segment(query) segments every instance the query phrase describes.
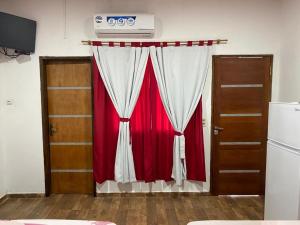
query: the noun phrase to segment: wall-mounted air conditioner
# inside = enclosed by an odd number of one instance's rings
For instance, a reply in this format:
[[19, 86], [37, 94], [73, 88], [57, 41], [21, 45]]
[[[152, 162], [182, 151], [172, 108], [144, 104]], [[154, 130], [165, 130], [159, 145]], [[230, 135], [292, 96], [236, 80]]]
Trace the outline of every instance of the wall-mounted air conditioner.
[[149, 38], [153, 37], [155, 29], [154, 19], [154, 15], [150, 14], [137, 14], [131, 13], [133, 14], [98, 14], [94, 15], [94, 25], [95, 33], [100, 37], [134, 37]]

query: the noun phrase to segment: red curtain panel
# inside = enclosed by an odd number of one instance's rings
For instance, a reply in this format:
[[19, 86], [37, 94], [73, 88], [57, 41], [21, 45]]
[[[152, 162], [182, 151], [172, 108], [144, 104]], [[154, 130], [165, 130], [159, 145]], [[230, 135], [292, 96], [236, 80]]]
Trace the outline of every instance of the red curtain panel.
[[187, 180], [206, 181], [205, 167], [204, 144], [203, 132], [202, 119], [202, 98], [201, 98], [193, 115], [186, 128], [184, 132], [185, 136], [186, 152]]
[[94, 103], [93, 108], [94, 112], [93, 125], [93, 134], [94, 138], [93, 147], [93, 171], [96, 182], [101, 183], [107, 180], [114, 180], [114, 166], [115, 160], [119, 126], [119, 119], [118, 115], [108, 94], [106, 90], [95, 61], [93, 58], [93, 92], [94, 94], [93, 99]]
[[[134, 158], [136, 176], [137, 180], [149, 182], [159, 180], [172, 181], [171, 177], [173, 156], [173, 147], [174, 131], [165, 111], [160, 97], [150, 57], [149, 57], [141, 91], [130, 121], [133, 154]], [[107, 180], [114, 180], [114, 167], [118, 134], [119, 118], [101, 79], [98, 69], [94, 59], [93, 64], [94, 102], [94, 145], [93, 149], [94, 157], [94, 175], [96, 182], [101, 183]], [[205, 181], [205, 170], [204, 149], [202, 119], [202, 101], [200, 101], [185, 131], [186, 145], [187, 179], [199, 181]]]

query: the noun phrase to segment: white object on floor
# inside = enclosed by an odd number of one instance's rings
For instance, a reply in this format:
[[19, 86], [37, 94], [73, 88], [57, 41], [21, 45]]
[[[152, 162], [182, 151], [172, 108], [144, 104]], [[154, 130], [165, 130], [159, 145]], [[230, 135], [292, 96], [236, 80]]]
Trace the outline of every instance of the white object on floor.
[[296, 220], [300, 219], [300, 104], [296, 103], [270, 103], [269, 114], [269, 120], [267, 154], [266, 180], [265, 203], [265, 220]]

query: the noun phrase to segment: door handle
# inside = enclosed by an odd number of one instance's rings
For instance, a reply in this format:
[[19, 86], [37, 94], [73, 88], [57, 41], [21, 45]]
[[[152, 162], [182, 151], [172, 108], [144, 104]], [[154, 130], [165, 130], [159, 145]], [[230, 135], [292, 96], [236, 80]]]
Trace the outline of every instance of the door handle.
[[216, 130], [220, 131], [224, 130], [224, 128], [216, 126], [215, 125], [214, 130]]
[[49, 125], [49, 135], [52, 136], [57, 132], [57, 130], [51, 122]]
[[218, 135], [219, 133], [219, 131], [223, 131], [224, 129], [224, 128], [216, 126], [214, 126], [214, 135]]

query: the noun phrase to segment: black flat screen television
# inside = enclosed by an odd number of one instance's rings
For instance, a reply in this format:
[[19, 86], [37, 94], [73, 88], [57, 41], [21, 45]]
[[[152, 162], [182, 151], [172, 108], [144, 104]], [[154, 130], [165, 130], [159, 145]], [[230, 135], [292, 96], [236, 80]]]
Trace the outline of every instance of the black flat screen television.
[[0, 47], [14, 49], [18, 52], [23, 53], [34, 53], [35, 49], [36, 29], [36, 21], [31, 20], [6, 13], [0, 12]]

